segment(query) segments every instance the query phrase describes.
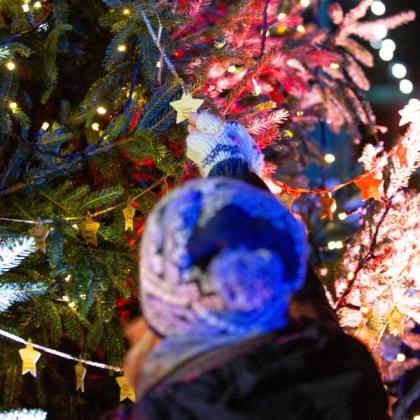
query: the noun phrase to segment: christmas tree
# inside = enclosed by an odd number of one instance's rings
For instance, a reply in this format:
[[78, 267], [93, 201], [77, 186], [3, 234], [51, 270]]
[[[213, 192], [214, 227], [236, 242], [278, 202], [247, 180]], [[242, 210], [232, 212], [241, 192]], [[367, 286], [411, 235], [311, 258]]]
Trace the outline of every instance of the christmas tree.
[[[130, 399], [120, 367], [125, 348], [122, 326], [137, 313], [137, 271], [136, 250], [149, 209], [170, 189], [198, 173], [184, 156], [185, 124], [181, 123], [188, 106], [172, 103], [190, 95], [205, 108], [227, 119], [235, 118], [246, 127], [266, 155], [264, 178], [276, 194], [306, 221], [313, 260], [347, 329], [362, 338], [375, 336], [372, 347], [384, 361], [382, 348], [388, 335], [411, 337], [411, 325], [416, 319], [415, 303], [396, 304], [393, 293], [361, 299], [354, 291], [380, 278], [387, 290], [416, 289], [413, 271], [419, 265], [412, 250], [405, 250], [407, 275], [403, 287], [390, 268], [385, 281], [381, 278], [386, 256], [400, 254], [387, 248], [385, 231], [370, 237], [369, 228], [399, 220], [396, 236], [407, 233], [416, 217], [418, 195], [402, 191], [419, 162], [419, 134], [412, 115], [418, 115], [418, 103], [412, 102], [405, 119], [413, 124], [404, 138], [386, 152], [380, 144], [381, 130], [365, 94], [371, 85], [362, 68], [375, 65], [365, 41], [379, 42], [388, 31], [415, 19], [413, 11], [374, 20], [364, 18], [374, 0], [363, 0], [345, 12], [340, 4], [314, 1], [244, 0], [238, 2], [201, 0], [156, 2], [112, 0], [97, 1], [55, 0], [14, 2], [0, 0], [0, 263], [0, 294], [1, 362], [2, 408], [44, 407], [52, 418], [65, 411], [69, 418], [94, 418], [118, 404], [119, 397]], [[340, 141], [346, 151], [338, 156], [342, 169], [338, 183], [330, 184], [327, 169], [335, 159], [327, 145]], [[363, 212], [365, 223], [336, 264], [346, 236], [350, 237], [356, 228], [347, 221]], [[362, 155], [363, 168], [352, 168], [358, 152], [348, 153], [359, 144], [369, 144]], [[365, 202], [347, 207], [360, 190]], [[349, 209], [339, 212], [341, 223], [333, 223], [337, 206]], [[368, 261], [360, 259], [357, 246], [367, 250]], [[373, 301], [382, 299], [387, 309], [376, 310]], [[382, 318], [373, 330], [370, 326], [372, 317]], [[399, 328], [388, 328], [398, 315]], [[29, 350], [30, 360], [17, 351]], [[23, 377], [25, 361], [32, 364]], [[364, 263], [377, 264], [369, 270]]]

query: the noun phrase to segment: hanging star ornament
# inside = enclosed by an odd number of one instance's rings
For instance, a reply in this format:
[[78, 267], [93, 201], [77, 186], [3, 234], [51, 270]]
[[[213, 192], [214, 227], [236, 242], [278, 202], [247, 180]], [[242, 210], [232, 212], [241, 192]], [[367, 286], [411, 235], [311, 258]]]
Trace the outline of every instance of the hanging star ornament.
[[29, 234], [35, 239], [35, 243], [37, 247], [41, 252], [46, 253], [46, 239], [50, 231], [46, 228], [44, 228], [41, 221], [38, 221], [33, 228], [29, 230]]
[[117, 383], [120, 388], [120, 401], [122, 401], [126, 399], [130, 399], [131, 401], [135, 402], [136, 399], [135, 392], [134, 388], [130, 385], [127, 377], [125, 372], [123, 376], [119, 376], [115, 379]]
[[177, 111], [176, 124], [179, 124], [188, 119], [188, 115], [193, 112], [196, 112], [200, 107], [203, 104], [204, 100], [200, 99], [193, 98], [190, 93], [186, 93], [184, 92], [179, 100], [174, 101], [170, 102], [170, 106]]
[[367, 173], [358, 178], [354, 182], [358, 187], [361, 191], [361, 197], [363, 201], [368, 200], [366, 199], [373, 198], [379, 200], [382, 195], [380, 189], [383, 183], [383, 180], [375, 178], [375, 175], [371, 173]]
[[321, 194], [320, 198], [321, 210], [321, 216], [320, 214], [321, 219], [325, 219], [326, 218], [331, 221], [333, 220], [334, 214], [337, 208], [336, 201], [333, 197], [332, 199], [331, 193], [324, 193], [326, 194]]
[[87, 244], [91, 244], [95, 246], [97, 246], [97, 233], [99, 229], [100, 225], [100, 223], [96, 222], [93, 221], [91, 216], [89, 213], [88, 215], [83, 223], [79, 226], [81, 234]]
[[125, 226], [125, 230], [127, 231], [128, 230], [132, 231], [134, 228], [134, 218], [136, 210], [132, 205], [130, 201], [129, 201], [126, 207], [121, 211], [123, 211]]
[[76, 391], [80, 389], [83, 394], [84, 391], [84, 381], [86, 374], [87, 371], [83, 364], [79, 362], [74, 367], [76, 378]]
[[28, 339], [28, 345], [24, 348], [19, 350], [19, 353], [22, 360], [22, 375], [29, 373], [34, 377], [38, 376], [37, 375], [37, 369], [36, 365], [41, 355], [41, 353], [35, 350]]

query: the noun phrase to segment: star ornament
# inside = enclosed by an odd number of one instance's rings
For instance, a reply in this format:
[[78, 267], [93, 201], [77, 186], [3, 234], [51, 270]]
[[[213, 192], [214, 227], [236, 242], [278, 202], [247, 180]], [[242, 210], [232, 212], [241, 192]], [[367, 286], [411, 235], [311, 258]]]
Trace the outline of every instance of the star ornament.
[[80, 389], [83, 394], [84, 391], [84, 382], [86, 374], [86, 369], [83, 365], [83, 364], [79, 362], [79, 363], [74, 366], [75, 373], [76, 377], [76, 391]]
[[204, 100], [200, 99], [193, 98], [190, 93], [186, 93], [184, 92], [179, 100], [173, 101], [170, 104], [171, 107], [177, 111], [176, 124], [179, 124], [188, 119], [188, 115], [193, 112], [196, 112], [200, 107], [203, 104]]
[[41, 355], [41, 353], [35, 350], [29, 342], [25, 348], [19, 350], [19, 353], [22, 360], [22, 375], [29, 373], [34, 377], [38, 376], [37, 375], [37, 369], [36, 365]]
[[321, 219], [327, 219], [331, 221], [333, 220], [334, 216], [334, 212], [336, 211], [337, 207], [336, 201], [333, 197], [332, 199], [331, 193], [325, 193], [320, 196], [321, 211], [320, 215]]
[[420, 120], [420, 100], [416, 99], [411, 99], [408, 103], [403, 109], [399, 111], [400, 116], [401, 114], [401, 119], [399, 124], [400, 126], [404, 125], [408, 123], [413, 123]]
[[381, 198], [382, 194], [379, 189], [382, 187], [383, 181], [382, 179], [376, 179], [373, 173], [366, 173], [354, 181], [355, 183], [361, 191], [361, 197], [363, 201], [370, 199], [368, 198], [373, 198], [377, 200]]
[[120, 401], [122, 401], [126, 399], [130, 399], [131, 401], [135, 402], [136, 399], [135, 392], [134, 388], [131, 386], [125, 373], [124, 374], [123, 376], [119, 376], [115, 379], [117, 383], [120, 388]]

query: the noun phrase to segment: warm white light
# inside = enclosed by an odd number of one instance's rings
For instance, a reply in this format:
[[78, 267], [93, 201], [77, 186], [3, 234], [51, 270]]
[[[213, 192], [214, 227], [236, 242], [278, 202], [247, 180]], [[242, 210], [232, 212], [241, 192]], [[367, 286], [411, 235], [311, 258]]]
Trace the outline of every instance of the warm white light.
[[386, 27], [383, 25], [377, 25], [373, 27], [373, 32], [375, 39], [384, 39], [387, 35], [388, 31]]
[[327, 245], [328, 249], [330, 250], [334, 250], [336, 247], [336, 242], [334, 241], [329, 241]]
[[42, 6], [41, 2], [39, 1], [38, 1], [34, 3], [33, 7], [36, 9], [40, 9]]
[[379, 54], [380, 58], [384, 61], [391, 61], [394, 55], [394, 51], [393, 50], [381, 48], [379, 52]]
[[394, 63], [391, 70], [393, 76], [399, 79], [401, 79], [405, 77], [407, 73], [407, 69], [406, 68], [403, 64], [399, 63]]
[[230, 65], [228, 68], [228, 72], [231, 73], [235, 73], [237, 71], [237, 67], [234, 65]]
[[405, 94], [409, 94], [413, 91], [414, 87], [412, 82], [411, 81], [407, 79], [404, 79], [400, 81], [399, 87], [401, 92]]
[[65, 279], [66, 282], [70, 282], [71, 278], [71, 275], [70, 274], [66, 276]]
[[107, 110], [103, 106], [99, 106], [96, 111], [97, 111], [98, 114], [102, 115], [106, 114]]
[[300, 3], [302, 7], [308, 7], [310, 4], [310, 0], [300, 0]]
[[70, 308], [74, 308], [76, 305], [76, 303], [74, 302], [69, 302], [68, 305]]
[[342, 249], [344, 245], [342, 241], [336, 241], [335, 245], [336, 249]]
[[347, 214], [344, 212], [340, 212], [338, 215], [339, 220], [343, 221], [344, 220], [347, 218]]
[[407, 359], [406, 358], [405, 354], [401, 353], [398, 353], [396, 357], [396, 358], [399, 362], [403, 362]]
[[370, 40], [370, 46], [371, 44], [372, 48], [376, 49], [380, 49], [382, 46], [382, 40], [380, 39]]
[[120, 52], [125, 52], [127, 48], [126, 45], [122, 44], [120, 45], [118, 45], [117, 50]]
[[69, 296], [65, 295], [63, 297], [62, 295], [62, 300], [66, 302], [69, 302], [70, 299]]
[[413, 418], [413, 420], [420, 420], [420, 415], [415, 415]]
[[330, 64], [330, 68], [333, 69], [339, 69], [340, 66], [339, 63], [334, 62]]
[[6, 67], [9, 71], [13, 71], [16, 67], [15, 63], [13, 61], [9, 61], [8, 63], [7, 61]]
[[306, 30], [304, 25], [298, 25], [296, 29], [298, 32], [302, 33], [306, 32], [304, 31]]
[[334, 155], [329, 153], [324, 155], [324, 161], [327, 163], [333, 163], [336, 159]]
[[378, 16], [380, 16], [384, 14], [386, 10], [385, 4], [380, 1], [377, 0], [372, 3], [371, 8], [372, 13]]
[[280, 21], [284, 19], [285, 17], [286, 19], [286, 14], [284, 13], [280, 13], [277, 17], [278, 20]]
[[91, 126], [92, 130], [97, 131], [101, 130], [100, 129], [100, 127], [98, 123], [93, 123]]
[[28, 13], [29, 11], [29, 5], [25, 3], [25, 4], [22, 5], [22, 9], [24, 13]]
[[319, 272], [321, 276], [326, 276], [328, 273], [328, 268], [324, 267], [320, 269]]
[[384, 49], [388, 49], [394, 51], [395, 51], [396, 47], [396, 46], [395, 42], [391, 39], [387, 38], [382, 41], [382, 46], [380, 47]]
[[48, 122], [44, 122], [41, 127], [42, 130], [44, 131], [48, 130], [49, 126], [49, 123]]
[[124, 9], [123, 10], [123, 14], [126, 15], [130, 15], [131, 13], [130, 9], [126, 8]]
[[14, 111], [17, 109], [18, 105], [16, 102], [12, 102], [9, 104], [9, 108], [13, 110]]

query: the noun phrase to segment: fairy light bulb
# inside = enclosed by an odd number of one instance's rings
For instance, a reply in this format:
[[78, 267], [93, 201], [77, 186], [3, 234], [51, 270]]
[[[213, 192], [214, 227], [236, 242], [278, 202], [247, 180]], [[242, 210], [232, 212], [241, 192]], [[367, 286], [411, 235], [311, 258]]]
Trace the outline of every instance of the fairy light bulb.
[[38, 9], [42, 8], [42, 3], [40, 1], [36, 1], [38, 2], [35, 2], [33, 6], [35, 8], [33, 9]]
[[49, 123], [48, 122], [44, 122], [41, 127], [42, 130], [44, 131], [48, 130], [49, 126]]
[[63, 297], [62, 295], [62, 300], [65, 302], [69, 302], [70, 300], [69, 296], [65, 295]]
[[308, 7], [310, 4], [310, 0], [300, 0], [300, 3], [302, 7]]
[[388, 49], [394, 51], [395, 51], [396, 47], [396, 43], [391, 39], [387, 38], [388, 39], [384, 39], [382, 42], [381, 48]]
[[76, 304], [73, 300], [72, 302], [70, 302], [69, 301], [68, 306], [73, 309], [74, 307], [75, 309]]
[[286, 16], [286, 13], [280, 13], [277, 17], [278, 20], [280, 21], [286, 18], [287, 14]]
[[15, 70], [16, 66], [16, 64], [12, 61], [10, 61], [6, 63], [6, 68], [10, 71], [11, 71]]
[[101, 106], [98, 106], [96, 110], [98, 114], [103, 115], [105, 115], [107, 111], [105, 107]]
[[231, 73], [235, 73], [237, 71], [237, 67], [234, 65], [230, 65], [228, 68], [228, 72]]
[[340, 212], [338, 215], [339, 220], [343, 221], [344, 220], [347, 218], [347, 214], [344, 212]]
[[386, 12], [386, 8], [385, 4], [381, 1], [376, 0], [372, 3], [371, 8], [371, 10], [374, 15], [378, 16], [382, 16]]
[[396, 357], [397, 361], [402, 362], [403, 362], [407, 359], [406, 358], [405, 354], [401, 353], [398, 353]]
[[339, 63], [334, 62], [330, 64], [330, 68], [336, 70], [334, 69], [339, 69], [340, 67]]
[[9, 104], [9, 108], [13, 111], [15, 111], [17, 109], [18, 105], [16, 102], [12, 102]]
[[101, 130], [100, 129], [100, 128], [99, 124], [95, 122], [95, 124], [94, 122], [91, 126], [92, 130], [97, 131]]
[[373, 27], [373, 32], [375, 39], [384, 39], [387, 35], [388, 31], [386, 27], [387, 26], [381, 25], [383, 24], [378, 24]]
[[394, 55], [394, 51], [390, 49], [385, 48], [381, 48], [379, 52], [379, 54], [380, 58], [384, 61], [390, 61], [393, 59]]
[[396, 64], [393, 64], [391, 69], [392, 75], [396, 78], [400, 79], [404, 78], [407, 74], [407, 70], [405, 66], [403, 64], [399, 63], [394, 63]]
[[334, 155], [330, 153], [328, 153], [324, 155], [324, 160], [325, 162], [331, 164], [329, 163], [333, 163], [336, 159]]
[[29, 8], [29, 4], [26, 3], [22, 5], [22, 9], [24, 13], [28, 13], [30, 9]]
[[254, 87], [254, 94], [255, 96], [259, 96], [261, 94], [262, 90], [262, 89], [259, 85], [257, 81], [254, 79], [252, 79], [252, 80]]
[[306, 30], [304, 25], [298, 25], [296, 29], [299, 33], [305, 33]]
[[123, 14], [127, 16], [131, 14], [131, 13], [130, 9], [126, 8], [123, 9]]
[[400, 81], [399, 85], [400, 91], [404, 94], [409, 94], [413, 91], [414, 87], [412, 82], [411, 81], [407, 79], [404, 79]]
[[126, 45], [122, 44], [120, 45], [118, 45], [117, 50], [119, 52], [126, 52], [127, 48]]

